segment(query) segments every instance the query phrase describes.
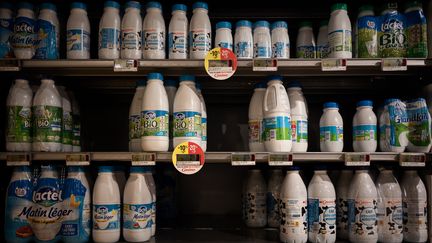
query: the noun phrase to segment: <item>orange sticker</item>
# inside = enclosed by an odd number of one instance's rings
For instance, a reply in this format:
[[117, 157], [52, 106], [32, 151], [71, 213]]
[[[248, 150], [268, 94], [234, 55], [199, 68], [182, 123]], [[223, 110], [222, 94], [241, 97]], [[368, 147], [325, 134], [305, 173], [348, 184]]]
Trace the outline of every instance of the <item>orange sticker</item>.
[[236, 72], [237, 66], [237, 57], [230, 49], [219, 47], [213, 49], [208, 52], [204, 62], [206, 71], [208, 75], [215, 79], [220, 80], [225, 80], [229, 78]]
[[188, 175], [194, 174], [201, 170], [205, 162], [205, 158], [204, 153], [201, 147], [197, 144], [193, 142], [184, 142], [176, 146], [172, 155], [172, 161], [175, 168], [181, 173]]

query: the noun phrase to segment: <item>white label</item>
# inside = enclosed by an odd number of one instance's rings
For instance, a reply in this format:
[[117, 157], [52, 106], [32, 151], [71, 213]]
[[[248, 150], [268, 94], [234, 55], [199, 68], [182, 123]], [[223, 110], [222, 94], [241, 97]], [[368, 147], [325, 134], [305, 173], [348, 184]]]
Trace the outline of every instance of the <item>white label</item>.
[[278, 68], [277, 59], [254, 59], [253, 62], [253, 71], [277, 71]]
[[425, 167], [425, 162], [426, 158], [425, 154], [421, 153], [401, 153], [399, 156], [399, 162], [400, 166], [405, 167]]
[[417, 198], [408, 199], [404, 200], [403, 205], [403, 213], [404, 211], [403, 219], [405, 223], [404, 226], [404, 233], [411, 233], [416, 232], [423, 231], [427, 230], [427, 201]]
[[231, 156], [231, 162], [232, 166], [253, 166], [256, 164], [255, 159], [255, 154], [251, 153], [232, 153]]
[[114, 61], [114, 72], [137, 72], [138, 70], [138, 61], [136, 60], [132, 60], [118, 59]]
[[20, 65], [20, 61], [18, 60], [1, 60], [0, 63], [0, 71], [20, 71], [21, 69]]
[[363, 198], [359, 199], [348, 199], [348, 213], [350, 234], [353, 236], [353, 239], [365, 241], [367, 242], [368, 239], [376, 239], [377, 235], [377, 220], [376, 209], [377, 211], [376, 199], [372, 198]]
[[65, 161], [67, 166], [89, 166], [90, 164], [90, 155], [88, 154], [67, 154], [66, 157]]
[[281, 222], [280, 229], [280, 234], [286, 235], [285, 239], [286, 238], [296, 237], [299, 235], [306, 235], [308, 227], [307, 224], [307, 200], [283, 198], [281, 198], [279, 207], [280, 209]]
[[292, 166], [293, 164], [293, 154], [291, 153], [270, 153], [268, 159], [269, 166]]
[[6, 156], [7, 166], [29, 166], [30, 164], [30, 155], [28, 154], [7, 154]]
[[321, 67], [322, 71], [346, 71], [347, 67], [346, 66], [346, 59], [323, 59], [321, 62]]
[[404, 58], [386, 58], [381, 60], [381, 67], [382, 71], [406, 71], [407, 69], [407, 60]]
[[345, 165], [348, 166], [370, 166], [370, 154], [366, 153], [345, 153]]
[[380, 226], [380, 231], [386, 232], [386, 234], [390, 233], [392, 235], [401, 235], [403, 230], [403, 213], [402, 202], [401, 198], [383, 198], [383, 201], [378, 203], [377, 214], [378, 222], [379, 228]]
[[156, 162], [155, 163], [156, 158], [156, 154], [154, 153], [135, 153], [131, 155], [131, 158], [132, 166], [155, 166]]

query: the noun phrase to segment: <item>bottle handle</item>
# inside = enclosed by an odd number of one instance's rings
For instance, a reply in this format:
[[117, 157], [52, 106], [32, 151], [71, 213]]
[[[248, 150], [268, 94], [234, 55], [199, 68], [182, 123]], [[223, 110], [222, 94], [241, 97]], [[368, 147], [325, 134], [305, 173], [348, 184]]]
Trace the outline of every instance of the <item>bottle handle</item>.
[[268, 110], [267, 103], [267, 99], [269, 91], [269, 88], [271, 87], [267, 88], [267, 89], [264, 96], [263, 104], [263, 108], [264, 112], [267, 112]]

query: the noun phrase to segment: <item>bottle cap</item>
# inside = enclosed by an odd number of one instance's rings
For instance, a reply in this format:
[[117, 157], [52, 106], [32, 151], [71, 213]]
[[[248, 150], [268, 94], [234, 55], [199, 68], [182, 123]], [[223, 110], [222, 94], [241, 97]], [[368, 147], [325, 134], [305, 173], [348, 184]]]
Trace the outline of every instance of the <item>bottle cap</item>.
[[99, 166], [98, 171], [99, 172], [113, 172], [114, 168], [114, 166]]
[[302, 21], [304, 22], [300, 22], [300, 28], [304, 27], [308, 27], [312, 28], [312, 22], [308, 21]]
[[266, 88], [267, 86], [267, 81], [263, 81], [259, 82], [254, 85], [254, 89], [261, 88]]
[[195, 76], [191, 75], [183, 75], [181, 76], [180, 76], [179, 80], [180, 82], [184, 81], [188, 81], [195, 82]]
[[107, 1], [104, 3], [104, 7], [110, 7], [120, 9], [120, 4], [118, 2], [114, 1]]
[[202, 8], [208, 10], [208, 4], [204, 2], [196, 2], [193, 4], [193, 8], [194, 10], [198, 8]]
[[337, 4], [333, 4], [331, 8], [331, 12], [338, 10], [343, 10], [347, 11], [348, 8], [346, 3], [335, 3]]
[[82, 167], [78, 166], [69, 166], [68, 168], [67, 166], [67, 171], [70, 172], [84, 172], [84, 169]]
[[263, 21], [258, 21], [254, 23], [254, 29], [257, 28], [262, 27], [266, 28], [270, 28], [270, 25], [268, 21], [265, 21], [261, 20]]
[[271, 25], [271, 28], [272, 30], [278, 28], [283, 28], [287, 29], [288, 27], [288, 26], [287, 22], [283, 21], [275, 21], [277, 22], [273, 22]]
[[157, 8], [162, 10], [162, 6], [159, 2], [151, 1], [152, 2], [148, 2], [146, 6], [146, 9], [153, 8]]
[[363, 101], [359, 101], [357, 104], [357, 107], [367, 106], [368, 107], [372, 107], [373, 105], [373, 101], [369, 100], [361, 100]]
[[12, 4], [8, 2], [0, 2], [0, 8], [13, 10], [14, 8]]
[[130, 1], [126, 2], [126, 7], [124, 8], [135, 8], [140, 10], [141, 8], [141, 4], [139, 2], [135, 1]]
[[247, 20], [241, 20], [237, 22], [236, 23], [236, 28], [241, 27], [245, 27], [252, 28], [252, 22], [251, 22]]
[[71, 5], [71, 7], [72, 9], [77, 8], [85, 10], [87, 10], [87, 5], [85, 3], [81, 2], [73, 2]]
[[20, 2], [18, 5], [18, 9], [29, 9], [33, 11], [34, 9], [34, 8], [33, 4], [32, 4], [28, 2]]
[[187, 10], [187, 6], [183, 4], [174, 4], [172, 7], [172, 11], [182, 11], [186, 12]]
[[276, 80], [283, 81], [283, 77], [279, 75], [270, 75], [272, 76], [268, 76], [266, 80], [267, 80], [267, 82], [274, 80]]
[[55, 5], [51, 3], [42, 3], [40, 7], [40, 9], [48, 9], [56, 12], [57, 10], [56, 5]]
[[323, 109], [330, 108], [339, 108], [338, 104], [335, 102], [326, 102], [327, 103], [324, 103], [323, 107], [325, 108]]
[[216, 25], [216, 29], [225, 28], [231, 29], [232, 27], [230, 22], [225, 21], [221, 21], [222, 22], [218, 22]]
[[163, 75], [160, 73], [149, 73], [147, 76], [147, 80], [157, 79], [163, 81]]

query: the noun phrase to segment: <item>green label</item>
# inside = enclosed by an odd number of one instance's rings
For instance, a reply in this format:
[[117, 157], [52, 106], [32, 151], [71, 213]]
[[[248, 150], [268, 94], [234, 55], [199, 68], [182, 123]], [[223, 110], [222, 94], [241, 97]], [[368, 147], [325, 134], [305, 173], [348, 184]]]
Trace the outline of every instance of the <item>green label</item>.
[[405, 17], [397, 12], [392, 12], [394, 13], [387, 14], [381, 17], [380, 30], [378, 34], [378, 38], [379, 44], [378, 48], [380, 57], [386, 58], [389, 57], [406, 57], [407, 37], [405, 33], [406, 24]]
[[159, 110], [145, 110], [147, 111], [142, 111], [141, 116], [141, 129], [142, 136], [168, 136], [169, 116], [167, 111]]
[[73, 115], [73, 138], [72, 142], [73, 146], [80, 146], [80, 129], [81, 131], [80, 116], [78, 115]]
[[139, 115], [131, 115], [133, 116], [129, 116], [129, 139], [137, 139], [141, 137], [141, 116]]
[[291, 130], [291, 124], [290, 117], [286, 116], [279, 116], [275, 117], [265, 118], [263, 121], [263, 140], [265, 141], [286, 140], [291, 140], [292, 131]]
[[45, 106], [33, 106], [34, 121], [33, 128], [34, 129], [33, 140], [35, 142], [49, 142], [62, 143], [62, 121], [63, 113], [61, 107]]
[[174, 122], [174, 137], [200, 137], [201, 139], [202, 133], [202, 121], [201, 114], [197, 112], [175, 112], [173, 116]]
[[71, 112], [63, 112], [63, 121], [62, 140], [62, 144], [71, 145], [73, 144], [73, 120]]
[[364, 16], [359, 18], [357, 22], [357, 38], [356, 42], [357, 54], [359, 58], [374, 58], [378, 57], [378, 44], [377, 42], [378, 34], [377, 30], [379, 19], [373, 16]]
[[8, 124], [6, 134], [6, 138], [7, 142], [19, 143], [20, 142], [31, 142], [31, 109], [27, 107], [17, 106], [7, 106], [8, 118]]

